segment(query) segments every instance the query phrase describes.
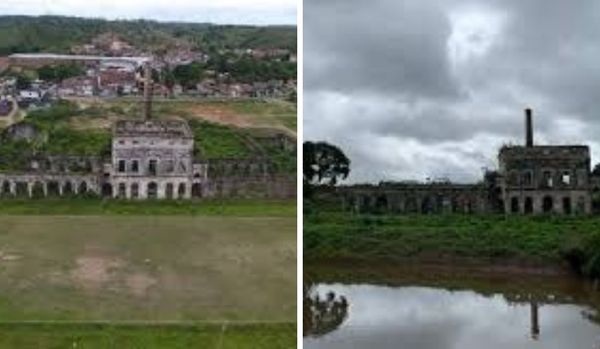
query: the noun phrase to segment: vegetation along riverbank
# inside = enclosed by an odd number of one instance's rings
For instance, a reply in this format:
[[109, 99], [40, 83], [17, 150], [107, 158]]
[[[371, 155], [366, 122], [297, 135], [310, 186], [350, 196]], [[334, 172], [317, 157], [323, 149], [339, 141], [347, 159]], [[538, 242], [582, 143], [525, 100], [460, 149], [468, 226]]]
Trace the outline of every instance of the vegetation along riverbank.
[[490, 265], [525, 265], [540, 268], [569, 268], [588, 277], [597, 278], [600, 274], [600, 217], [512, 216], [508, 219], [503, 215], [357, 215], [346, 212], [312, 206], [305, 209], [304, 232], [304, 254], [307, 261], [346, 260], [404, 262], [408, 260], [447, 263], [468, 261], [475, 264]]

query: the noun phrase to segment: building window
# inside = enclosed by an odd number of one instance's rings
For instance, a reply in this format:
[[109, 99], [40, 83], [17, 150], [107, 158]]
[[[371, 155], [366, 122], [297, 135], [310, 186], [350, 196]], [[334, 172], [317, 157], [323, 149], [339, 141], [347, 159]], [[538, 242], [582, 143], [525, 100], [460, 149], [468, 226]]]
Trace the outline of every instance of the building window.
[[553, 187], [553, 182], [552, 173], [549, 171], [544, 171], [543, 174], [543, 182], [544, 186], [549, 188]]
[[131, 164], [131, 171], [134, 173], [138, 173], [139, 169], [139, 161], [137, 160], [133, 160]]
[[571, 179], [570, 172], [568, 171], [564, 171], [561, 176], [561, 184], [566, 185], [570, 185], [571, 183]]
[[118, 163], [118, 172], [122, 173], [126, 171], [126, 161], [124, 160], [119, 160]]
[[523, 175], [523, 185], [526, 186], [531, 186], [533, 182], [533, 176], [531, 171], [526, 171]]
[[119, 183], [118, 188], [118, 197], [121, 198], [125, 198], [126, 196], [126, 187], [125, 183]]
[[157, 174], [157, 160], [150, 160], [148, 166], [148, 174], [152, 176], [153, 176]]

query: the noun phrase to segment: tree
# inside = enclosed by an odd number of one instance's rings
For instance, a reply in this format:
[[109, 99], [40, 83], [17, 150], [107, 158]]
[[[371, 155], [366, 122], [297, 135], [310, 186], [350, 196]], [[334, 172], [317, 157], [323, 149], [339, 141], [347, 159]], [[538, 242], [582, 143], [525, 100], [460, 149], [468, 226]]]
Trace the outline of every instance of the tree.
[[349, 175], [350, 169], [350, 161], [342, 151], [341, 149], [334, 145], [329, 144], [325, 142], [304, 142], [303, 147], [303, 176], [305, 184], [319, 184], [324, 182], [329, 185], [336, 185], [339, 179], [345, 179]]
[[593, 177], [594, 176], [600, 176], [600, 163], [599, 163], [595, 165], [591, 173]]
[[21, 74], [19, 74], [16, 79], [16, 86], [18, 90], [23, 90], [27, 89], [31, 87], [31, 79], [25, 75]]
[[178, 82], [183, 86], [187, 88], [192, 87], [202, 80], [204, 74], [204, 70], [202, 64], [198, 62], [193, 62], [186, 65], [179, 65], [174, 68], [172, 72], [174, 80]]

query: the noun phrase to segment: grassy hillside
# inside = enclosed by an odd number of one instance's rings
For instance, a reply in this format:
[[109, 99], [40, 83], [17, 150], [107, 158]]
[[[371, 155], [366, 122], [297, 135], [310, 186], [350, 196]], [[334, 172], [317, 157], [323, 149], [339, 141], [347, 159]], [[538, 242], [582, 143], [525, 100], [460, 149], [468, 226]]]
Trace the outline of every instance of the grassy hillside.
[[[199, 157], [210, 159], [229, 158], [245, 158], [264, 155], [270, 158], [280, 172], [295, 173], [296, 156], [291, 152], [260, 145], [254, 138], [253, 128], [276, 129], [291, 135], [295, 134], [296, 106], [292, 103], [280, 101], [176, 101], [155, 102], [152, 116], [159, 119], [188, 119], [194, 135]], [[132, 99], [117, 99], [105, 101], [84, 100], [70, 101], [62, 101], [47, 109], [36, 110], [28, 113], [25, 122], [34, 125], [39, 131], [38, 139], [33, 142], [3, 140], [0, 144], [0, 170], [16, 170], [24, 167], [26, 157], [36, 154], [59, 154], [104, 156], [110, 153], [110, 129], [114, 121], [121, 119], [137, 118], [141, 115], [140, 102]]]
[[107, 32], [116, 32], [136, 47], [146, 47], [154, 50], [167, 49], [176, 42], [183, 42], [198, 50], [209, 51], [224, 48], [287, 48], [295, 50], [296, 46], [296, 28], [292, 26], [271, 26], [267, 27], [218, 25], [190, 23], [167, 23], [143, 20], [131, 21], [110, 21], [98, 19], [87, 19], [71, 17], [47, 16], [36, 17], [22, 16], [0, 16], [0, 56], [16, 52], [46, 52], [67, 53], [72, 46], [87, 43], [97, 35]]

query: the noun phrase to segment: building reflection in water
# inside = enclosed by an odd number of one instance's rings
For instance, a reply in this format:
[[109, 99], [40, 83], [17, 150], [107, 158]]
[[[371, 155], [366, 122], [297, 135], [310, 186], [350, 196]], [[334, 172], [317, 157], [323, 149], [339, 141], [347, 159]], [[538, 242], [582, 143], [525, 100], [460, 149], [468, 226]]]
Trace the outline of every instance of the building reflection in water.
[[540, 331], [539, 320], [538, 316], [539, 308], [537, 301], [532, 301], [530, 302], [531, 324], [531, 335], [532, 339], [537, 340], [539, 339]]
[[305, 289], [303, 303], [303, 312], [304, 336], [318, 337], [334, 331], [344, 322], [348, 315], [348, 311], [349, 305], [347, 299], [341, 295], [337, 295], [331, 291], [326, 293], [324, 298], [311, 287]]

